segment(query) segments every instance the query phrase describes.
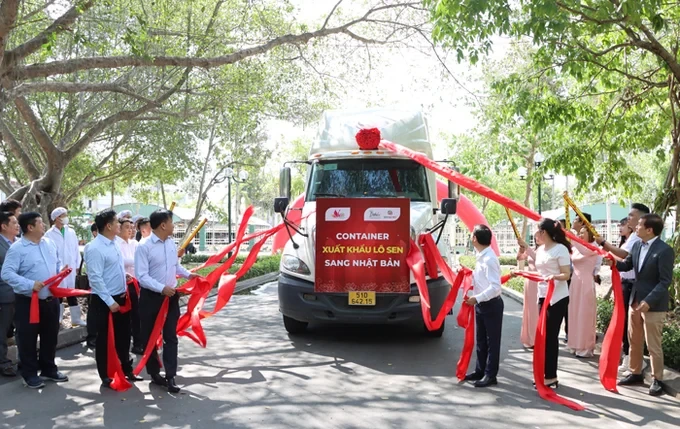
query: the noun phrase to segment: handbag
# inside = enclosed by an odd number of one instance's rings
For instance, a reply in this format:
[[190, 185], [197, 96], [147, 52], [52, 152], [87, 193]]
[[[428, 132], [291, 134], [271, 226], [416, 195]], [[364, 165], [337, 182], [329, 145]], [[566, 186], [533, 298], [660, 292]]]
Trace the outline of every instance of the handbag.
[[82, 260], [81, 258], [81, 263], [77, 271], [75, 282], [75, 285], [76, 289], [89, 290], [90, 288], [89, 282], [87, 274], [82, 274], [82, 269], [84, 261], [84, 257]]

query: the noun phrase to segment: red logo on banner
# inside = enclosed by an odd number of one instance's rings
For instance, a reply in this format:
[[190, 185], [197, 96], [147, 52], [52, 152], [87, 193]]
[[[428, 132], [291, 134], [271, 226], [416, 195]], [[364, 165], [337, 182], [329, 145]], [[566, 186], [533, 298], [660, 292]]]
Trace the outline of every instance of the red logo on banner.
[[395, 198], [384, 199], [376, 198], [320, 198], [316, 201], [317, 209], [315, 292], [326, 292], [371, 291], [377, 292], [410, 293], [410, 281], [409, 270], [406, 260], [410, 238], [410, 203], [409, 199]]

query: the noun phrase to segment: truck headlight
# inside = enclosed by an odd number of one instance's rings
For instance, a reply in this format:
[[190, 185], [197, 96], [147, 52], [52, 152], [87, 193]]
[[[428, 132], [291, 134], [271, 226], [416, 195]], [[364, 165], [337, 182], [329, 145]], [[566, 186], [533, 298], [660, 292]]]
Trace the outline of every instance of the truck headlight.
[[307, 275], [311, 273], [307, 265], [303, 261], [296, 257], [292, 255], [283, 255], [282, 260], [282, 266], [287, 270], [298, 274]]

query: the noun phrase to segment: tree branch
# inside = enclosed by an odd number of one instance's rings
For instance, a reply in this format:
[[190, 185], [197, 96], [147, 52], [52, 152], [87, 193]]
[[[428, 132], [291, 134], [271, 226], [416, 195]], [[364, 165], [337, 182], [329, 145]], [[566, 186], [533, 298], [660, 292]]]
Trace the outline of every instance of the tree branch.
[[32, 11], [23, 16], [18, 20], [21, 22], [26, 21], [47, 8], [56, 2], [56, 0], [47, 0], [43, 5], [38, 7]]
[[107, 128], [121, 121], [129, 120], [148, 112], [158, 105], [163, 103], [177, 91], [187, 81], [191, 69], [188, 67], [182, 76], [175, 85], [175, 86], [154, 100], [135, 110], [124, 110], [109, 116], [95, 124], [91, 129], [66, 151], [66, 160], [70, 161], [86, 147], [102, 132]]
[[232, 64], [247, 58], [265, 53], [279, 46], [305, 44], [311, 40], [337, 34], [345, 33], [350, 28], [367, 20], [371, 15], [381, 11], [406, 7], [420, 4], [413, 2], [379, 6], [371, 9], [362, 17], [355, 19], [340, 26], [329, 28], [323, 28], [315, 31], [299, 34], [289, 34], [277, 37], [265, 43], [222, 56], [208, 58], [160, 56], [149, 58], [126, 56], [92, 57], [49, 62], [14, 68], [8, 73], [13, 80], [22, 80], [71, 73], [78, 71], [97, 69], [111, 69], [135, 66], [140, 67], [160, 67], [164, 66], [193, 67], [207, 69]]
[[327, 16], [321, 28], [322, 30], [326, 28], [329, 22], [329, 21], [336, 10], [339, 7], [343, 0], [339, 0], [334, 6], [331, 10], [329, 14]]
[[5, 50], [10, 32], [14, 26], [16, 22], [18, 12], [19, 0], [3, 0], [0, 4], [0, 72], [3, 68], [3, 59], [5, 55]]
[[53, 35], [60, 33], [68, 29], [80, 16], [94, 5], [95, 0], [87, 0], [83, 2], [78, 2], [70, 9], [60, 17], [55, 20], [48, 28], [44, 30], [32, 39], [18, 46], [7, 53], [14, 62], [19, 61], [25, 58], [29, 55], [35, 52], [48, 42]]
[[0, 116], [0, 136], [9, 146], [10, 150], [14, 156], [19, 161], [31, 180], [35, 180], [39, 177], [40, 173], [30, 157], [17, 141], [14, 135]]
[[42, 92], [73, 93], [90, 92], [94, 93], [105, 92], [111, 92], [124, 94], [146, 103], [152, 103], [153, 100], [134, 93], [134, 89], [126, 85], [113, 83], [85, 83], [63, 82], [48, 81], [39, 83], [25, 83], [18, 86], [9, 92], [7, 96], [9, 100], [28, 94]]
[[15, 105], [20, 113], [34, 138], [47, 156], [48, 162], [56, 160], [59, 151], [52, 141], [50, 137], [44, 129], [27, 101], [24, 97], [16, 97], [14, 100]]

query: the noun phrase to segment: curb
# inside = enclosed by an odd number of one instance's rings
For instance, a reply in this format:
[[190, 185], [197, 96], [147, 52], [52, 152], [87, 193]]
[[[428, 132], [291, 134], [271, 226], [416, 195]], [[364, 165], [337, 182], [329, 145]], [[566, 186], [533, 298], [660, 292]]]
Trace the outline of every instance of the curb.
[[[663, 390], [670, 396], [677, 399], [680, 399], [680, 373], [668, 367], [664, 367], [664, 376], [665, 382], [662, 382]], [[523, 295], [518, 292], [504, 286], [502, 286], [502, 294], [507, 297], [521, 304], [524, 303]], [[645, 371], [643, 371], [645, 382], [652, 384], [652, 376], [649, 370], [652, 367], [648, 364]], [[672, 379], [672, 383], [668, 381]], [[649, 360], [646, 357], [645, 360]]]
[[[61, 330], [58, 335], [57, 350], [64, 348], [83, 342], [87, 335], [87, 327], [76, 327], [78, 328], [66, 329]], [[278, 279], [279, 271], [242, 281], [237, 283], [235, 289], [234, 294], [246, 291]], [[8, 357], [16, 362], [16, 346], [13, 345], [8, 348]], [[214, 288], [209, 297], [214, 297], [217, 293], [217, 288]], [[186, 301], [181, 301], [180, 304], [182, 306], [186, 305]]]

